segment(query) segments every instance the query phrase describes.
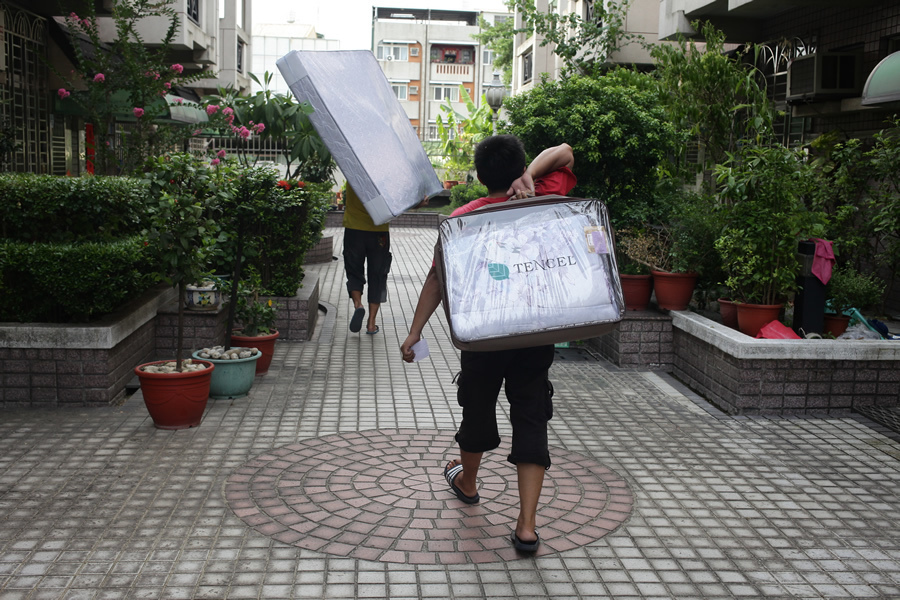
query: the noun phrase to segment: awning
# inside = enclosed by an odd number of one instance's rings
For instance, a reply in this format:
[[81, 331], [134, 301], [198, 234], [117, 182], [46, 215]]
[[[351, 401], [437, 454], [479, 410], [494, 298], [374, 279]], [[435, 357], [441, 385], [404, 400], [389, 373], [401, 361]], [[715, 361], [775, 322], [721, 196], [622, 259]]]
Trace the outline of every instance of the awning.
[[464, 46], [477, 46], [479, 42], [473, 41], [451, 40], [430, 40], [428, 43], [432, 45], [441, 45]]
[[862, 95], [861, 105], [869, 105], [900, 101], [900, 50], [887, 56], [876, 66], [870, 74], [865, 84]]
[[[166, 93], [165, 100], [167, 108], [166, 114], [156, 119], [155, 122], [169, 122], [191, 124], [203, 123], [208, 121], [208, 114], [189, 100]], [[74, 91], [70, 97], [61, 100], [58, 96], [54, 96], [54, 112], [58, 114], [73, 115], [83, 117], [89, 116], [82, 106], [87, 100], [87, 94], [83, 91]], [[121, 90], [115, 93], [110, 97], [109, 102], [118, 121], [135, 122], [136, 118], [133, 113], [133, 107], [130, 102], [128, 92]], [[157, 99], [150, 106], [155, 110], [163, 99]], [[83, 99], [81, 104], [74, 98]]]
[[382, 44], [415, 44], [419, 42], [412, 40], [390, 40], [386, 39], [379, 42]]

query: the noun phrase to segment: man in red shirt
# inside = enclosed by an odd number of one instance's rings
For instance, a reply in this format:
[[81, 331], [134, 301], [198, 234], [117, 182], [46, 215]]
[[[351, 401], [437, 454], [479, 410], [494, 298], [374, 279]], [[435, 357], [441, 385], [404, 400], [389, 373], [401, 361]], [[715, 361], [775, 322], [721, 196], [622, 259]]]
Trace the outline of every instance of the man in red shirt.
[[[516, 465], [520, 505], [520, 512], [511, 539], [516, 549], [526, 552], [536, 552], [540, 541], [536, 528], [536, 512], [545, 470], [551, 466], [547, 438], [547, 424], [552, 415], [552, 386], [547, 376], [554, 357], [554, 346], [546, 346], [489, 352], [461, 351], [461, 370], [456, 379], [458, 386], [458, 402], [463, 410], [463, 419], [455, 438], [460, 448], [460, 458], [452, 460], [445, 467], [444, 476], [457, 498], [471, 505], [479, 501], [476, 476], [484, 452], [496, 449], [500, 444], [496, 415], [496, 404], [501, 387], [505, 381], [507, 398], [510, 404], [510, 419], [513, 429], [512, 450], [507, 460]], [[565, 144], [545, 149], [526, 168], [524, 147], [517, 137], [509, 135], [488, 137], [476, 147], [474, 159], [478, 179], [489, 189], [489, 194], [454, 211], [451, 216], [467, 213], [478, 208], [510, 199], [553, 194], [567, 195], [577, 182], [571, 168], [575, 162], [571, 147]], [[412, 362], [416, 356], [411, 347], [420, 341], [423, 328], [441, 301], [441, 288], [433, 265], [423, 285], [408, 336], [401, 346], [403, 361]]]

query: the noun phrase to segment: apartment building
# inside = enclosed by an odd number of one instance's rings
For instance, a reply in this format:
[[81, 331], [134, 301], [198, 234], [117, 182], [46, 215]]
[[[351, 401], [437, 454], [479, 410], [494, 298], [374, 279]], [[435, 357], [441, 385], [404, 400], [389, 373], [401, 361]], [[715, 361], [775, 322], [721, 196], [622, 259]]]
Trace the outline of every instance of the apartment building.
[[851, 3], [819, 0], [793, 0], [789, 2], [771, 2], [767, 0], [732, 0], [727, 3], [716, 0], [660, 0], [659, 35], [665, 40], [680, 35], [693, 38], [697, 33], [690, 23], [706, 19], [725, 33], [727, 41], [739, 44], [752, 43], [761, 49], [755, 65], [766, 78], [769, 96], [785, 114], [781, 127], [784, 144], [803, 143], [825, 132], [836, 132], [847, 137], [865, 137], [885, 127], [885, 119], [900, 112], [900, 0], [857, 0]]
[[[543, 37], [535, 31], [528, 33], [519, 33], [515, 35], [512, 83], [512, 93], [516, 94], [531, 89], [540, 83], [543, 74], [547, 74], [552, 81], [558, 79], [564, 63], [553, 52], [552, 44], [542, 46]], [[638, 36], [648, 43], [658, 42], [659, 0], [631, 0], [624, 20], [624, 31]], [[602, 6], [613, 4], [620, 0], [536, 0], [536, 9], [542, 11], [555, 10], [559, 15], [575, 14], [587, 22], [594, 22], [600, 18]], [[630, 41], [608, 56], [599, 58], [604, 64], [620, 64], [648, 68], [653, 62], [649, 52], [637, 41]], [[517, 12], [515, 16], [517, 29], [524, 29], [525, 25], [522, 14]]]
[[[290, 22], [284, 23], [254, 23], [253, 31], [252, 72], [261, 82], [266, 71], [273, 76], [268, 88], [272, 92], [290, 95], [291, 91], [276, 65], [277, 60], [294, 50], [303, 51], [327, 51], [340, 49], [340, 40], [320, 38], [314, 26]], [[254, 82], [251, 87], [253, 93], [263, 89]]]
[[[83, 11], [83, 4], [41, 0], [27, 4], [10, 0], [1, 0], [0, 5], [0, 115], [17, 126], [22, 147], [12, 155], [11, 167], [13, 171], [77, 175], [85, 171], [85, 116], [64, 109], [52, 92], [63, 85], [51, 66], [64, 73], [73, 68], [74, 52], [65, 29], [63, 16], [73, 11]], [[176, 0], [172, 6], [178, 17], [180, 25], [172, 48], [171, 62], [182, 64], [188, 73], [206, 72], [210, 75], [177, 92], [191, 101], [213, 92], [220, 86], [250, 92], [249, 68], [251, 19], [251, 0]], [[140, 24], [140, 33], [148, 45], [162, 39], [169, 24], [164, 19], [150, 19]], [[110, 16], [111, 2], [96, 3], [102, 36], [111, 39], [115, 34], [114, 24]], [[170, 118], [192, 122], [204, 116], [174, 107]]]
[[513, 17], [508, 13], [435, 9], [402, 9], [374, 7], [372, 21], [373, 51], [393, 89], [422, 141], [438, 140], [436, 117], [443, 114], [440, 108], [447, 100], [463, 115], [467, 112], [460, 96], [461, 85], [476, 103], [492, 87], [503, 87], [499, 80], [495, 80], [492, 53], [473, 39], [472, 35], [480, 32], [479, 15], [491, 24]]

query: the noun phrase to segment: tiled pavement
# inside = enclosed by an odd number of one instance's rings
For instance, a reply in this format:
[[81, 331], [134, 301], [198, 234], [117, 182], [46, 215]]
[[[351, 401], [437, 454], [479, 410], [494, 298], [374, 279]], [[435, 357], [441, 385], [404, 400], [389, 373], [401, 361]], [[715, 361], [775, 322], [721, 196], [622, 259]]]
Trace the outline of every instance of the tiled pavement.
[[[350, 334], [341, 261], [306, 268], [319, 273], [322, 299], [327, 309], [309, 343], [279, 343], [271, 372], [257, 380], [248, 399], [211, 401], [201, 427], [174, 432], [154, 429], [138, 393], [116, 408], [0, 409], [0, 599], [187, 598], [554, 598], [900, 598], [900, 444], [855, 419], [730, 418], [715, 411], [665, 373], [619, 369], [601, 361], [558, 360], [553, 369], [555, 413], [550, 434], [554, 457], [538, 517], [546, 543], [536, 558], [514, 554], [507, 540], [515, 512], [515, 492], [502, 448], [486, 462], [481, 481], [482, 504], [467, 507], [451, 496], [440, 474], [458, 417], [452, 378], [459, 364], [441, 313], [426, 328], [433, 357], [412, 366], [401, 362], [397, 349], [406, 331], [436, 236], [433, 230], [395, 228], [392, 233], [394, 259], [389, 304], [383, 305], [378, 336]], [[341, 231], [335, 228], [335, 255], [340, 256]]]

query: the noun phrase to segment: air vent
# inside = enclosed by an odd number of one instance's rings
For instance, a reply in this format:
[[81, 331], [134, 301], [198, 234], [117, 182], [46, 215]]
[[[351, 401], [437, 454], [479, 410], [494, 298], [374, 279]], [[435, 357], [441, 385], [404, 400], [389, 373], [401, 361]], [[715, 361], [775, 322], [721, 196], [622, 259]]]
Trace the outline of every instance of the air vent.
[[862, 57], [860, 53], [840, 52], [829, 52], [808, 55], [793, 59], [788, 67], [786, 100], [791, 101], [805, 101], [856, 96], [860, 94], [862, 85], [861, 71]]
[[419, 90], [418, 86], [409, 86], [409, 94], [412, 95], [417, 95], [419, 91]]
[[411, 47], [409, 50], [410, 56], [419, 56], [419, 48], [417, 47]]

